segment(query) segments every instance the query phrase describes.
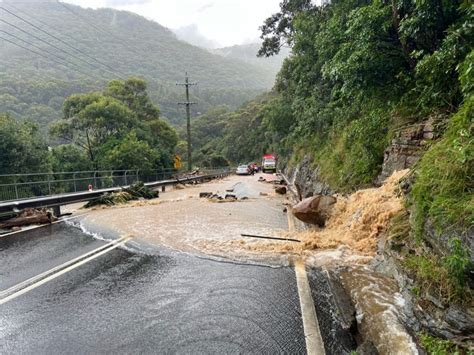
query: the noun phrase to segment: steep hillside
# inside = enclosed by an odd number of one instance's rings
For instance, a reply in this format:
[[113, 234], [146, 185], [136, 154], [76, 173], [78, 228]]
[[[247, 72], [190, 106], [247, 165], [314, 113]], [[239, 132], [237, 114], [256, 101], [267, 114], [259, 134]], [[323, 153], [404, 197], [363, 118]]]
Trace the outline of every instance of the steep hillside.
[[[183, 80], [184, 72], [188, 71], [193, 81], [199, 82], [199, 86], [193, 88], [193, 99], [199, 103], [197, 111], [204, 112], [216, 104], [224, 104], [235, 107], [262, 91], [272, 86], [274, 78], [273, 71], [236, 60], [212, 54], [205, 50], [178, 40], [172, 32], [163, 26], [132, 13], [107, 9], [93, 10], [54, 2], [29, 3], [1, 2], [0, 14], [0, 112], [8, 112], [17, 117], [40, 121], [43, 126], [59, 116], [59, 111], [64, 98], [72, 93], [102, 89], [107, 81], [117, 77], [114, 72], [123, 77], [136, 76], [146, 79], [149, 83], [150, 95], [155, 103], [159, 104], [163, 115], [173, 122], [178, 122], [184, 114], [175, 103], [183, 100], [183, 87], [176, 87], [175, 83]], [[37, 53], [32, 53], [7, 41], [18, 44]], [[58, 38], [49, 37], [42, 29]], [[20, 17], [32, 23], [23, 22]]]

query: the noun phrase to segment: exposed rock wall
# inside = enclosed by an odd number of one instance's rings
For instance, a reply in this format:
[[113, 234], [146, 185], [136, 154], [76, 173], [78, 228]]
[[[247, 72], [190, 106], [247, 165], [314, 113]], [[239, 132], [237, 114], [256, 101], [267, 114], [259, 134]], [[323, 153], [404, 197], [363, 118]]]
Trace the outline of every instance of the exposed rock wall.
[[381, 173], [376, 180], [376, 184], [380, 184], [395, 171], [410, 168], [416, 164], [425, 150], [425, 147], [430, 140], [434, 139], [436, 135], [437, 125], [435, 119], [432, 118], [424, 122], [406, 127], [403, 128], [398, 131], [392, 141], [390, 146], [385, 151], [384, 156], [384, 160]]
[[320, 172], [319, 167], [314, 167], [314, 164], [308, 156], [304, 156], [301, 162], [293, 167], [287, 167], [284, 171], [285, 175], [289, 178], [291, 184], [293, 184], [297, 191], [300, 200], [309, 197], [316, 195], [328, 195], [333, 194], [333, 192], [328, 185], [322, 182], [319, 176]]
[[427, 330], [436, 336], [460, 340], [472, 338], [474, 330], [474, 309], [472, 305], [445, 305], [433, 295], [423, 294], [418, 299], [414, 294], [412, 290], [416, 286], [412, 279], [408, 277], [401, 266], [400, 255], [390, 240], [380, 243], [379, 253], [372, 263], [372, 265], [376, 271], [393, 277], [397, 282], [404, 299], [402, 316], [401, 320], [410, 331], [414, 334], [422, 330]]

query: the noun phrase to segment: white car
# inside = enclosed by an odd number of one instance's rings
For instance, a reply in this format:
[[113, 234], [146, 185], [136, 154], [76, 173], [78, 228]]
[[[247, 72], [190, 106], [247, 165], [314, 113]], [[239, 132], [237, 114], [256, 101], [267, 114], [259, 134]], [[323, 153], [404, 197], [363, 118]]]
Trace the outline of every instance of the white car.
[[239, 175], [248, 175], [250, 174], [250, 170], [248, 166], [244, 165], [240, 165], [242, 166], [238, 166], [237, 171], [236, 169], [236, 174]]

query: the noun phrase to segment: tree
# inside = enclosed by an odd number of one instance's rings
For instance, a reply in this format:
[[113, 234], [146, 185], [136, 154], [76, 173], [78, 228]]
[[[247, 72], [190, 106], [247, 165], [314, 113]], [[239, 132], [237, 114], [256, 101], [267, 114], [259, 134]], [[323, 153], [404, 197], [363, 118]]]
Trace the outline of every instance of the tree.
[[138, 139], [135, 131], [131, 131], [122, 138], [120, 139], [112, 138], [105, 144], [101, 148], [101, 166], [106, 169], [127, 170], [140, 170], [146, 172], [156, 169], [161, 157], [158, 151], [151, 148], [147, 142]]
[[97, 168], [97, 156], [99, 148], [112, 137], [118, 137], [122, 136], [129, 130], [136, 126], [137, 121], [133, 112], [123, 104], [117, 100], [111, 97], [104, 96], [98, 93], [92, 93], [88, 94], [74, 95], [67, 99], [63, 109], [64, 114], [63, 119], [52, 126], [51, 132], [54, 137], [60, 138], [75, 144], [85, 150], [95, 168]]
[[293, 42], [294, 28], [294, 20], [301, 12], [313, 10], [315, 7], [310, 0], [283, 0], [280, 4], [281, 11], [273, 15], [265, 20], [263, 25], [260, 27], [261, 33], [260, 37], [263, 41], [262, 45], [258, 53], [260, 57], [266, 56], [267, 57], [278, 54], [283, 45], [291, 46]]
[[178, 136], [176, 130], [173, 128], [166, 122], [160, 119], [156, 119], [151, 121], [146, 122], [142, 129], [147, 133], [147, 141], [153, 146], [167, 151], [171, 154], [176, 146], [178, 142]]
[[48, 153], [48, 148], [44, 140], [41, 136], [36, 125], [28, 122], [19, 122], [6, 114], [0, 114], [0, 174], [13, 174], [33, 172], [48, 172], [49, 168]]
[[107, 96], [111, 96], [124, 104], [132, 111], [136, 114], [137, 119], [143, 122], [147, 121], [151, 121], [159, 118], [160, 110], [152, 102], [148, 94], [146, 81], [138, 78], [130, 78], [125, 81], [118, 80], [114, 80], [109, 83], [104, 93]]
[[85, 153], [84, 150], [72, 144], [66, 144], [62, 145], [56, 146], [51, 149], [51, 166], [53, 172], [62, 172], [81, 171], [92, 170], [91, 162]]

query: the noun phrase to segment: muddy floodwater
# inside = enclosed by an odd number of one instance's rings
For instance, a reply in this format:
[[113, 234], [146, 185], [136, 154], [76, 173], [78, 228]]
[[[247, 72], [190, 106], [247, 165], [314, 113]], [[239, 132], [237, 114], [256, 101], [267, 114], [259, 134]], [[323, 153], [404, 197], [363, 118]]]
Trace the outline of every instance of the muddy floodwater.
[[[129, 234], [143, 240], [183, 252], [203, 254], [210, 256], [241, 260], [249, 257], [249, 246], [262, 240], [242, 238], [241, 234], [248, 234], [266, 236], [278, 236], [288, 231], [288, 217], [285, 211], [288, 202], [283, 196], [275, 194], [272, 183], [257, 181], [262, 175], [267, 181], [276, 178], [271, 174], [258, 174], [253, 176], [233, 176], [199, 185], [194, 185], [161, 193], [158, 199], [110, 208], [92, 210], [82, 221], [85, 228], [106, 227], [124, 235]], [[239, 200], [230, 202], [216, 201], [198, 197], [201, 192], [211, 192], [224, 197], [227, 193], [235, 195]], [[281, 257], [267, 254], [264, 258], [275, 260]], [[262, 252], [253, 254], [254, 259], [262, 259]]]
[[[402, 206], [395, 192], [396, 182], [406, 173], [400, 172], [391, 177], [384, 186], [360, 191], [348, 197], [340, 197], [326, 229], [315, 229], [301, 232], [303, 225], [292, 217], [290, 196], [276, 195], [272, 181], [277, 177], [269, 174], [259, 174], [252, 176], [232, 176], [202, 184], [174, 188], [160, 194], [160, 198], [119, 206], [93, 209], [87, 212], [81, 221], [82, 228], [91, 231], [109, 229], [120, 235], [133, 235], [137, 242], [142, 241], [178, 251], [220, 260], [276, 265], [289, 265], [296, 258], [303, 258], [309, 267], [344, 268], [339, 277], [357, 310], [357, 319], [362, 335], [371, 341], [381, 354], [417, 354], [417, 348], [399, 320], [403, 300], [393, 280], [378, 275], [366, 266], [372, 259], [378, 239], [384, 231], [391, 216], [401, 210]], [[250, 238], [245, 238], [240, 234], [246, 234], [271, 237], [291, 237], [301, 239], [301, 243]], [[231, 201], [203, 198], [198, 195], [203, 192], [217, 194], [223, 197], [227, 194], [234, 194], [238, 199]]]

